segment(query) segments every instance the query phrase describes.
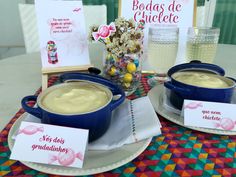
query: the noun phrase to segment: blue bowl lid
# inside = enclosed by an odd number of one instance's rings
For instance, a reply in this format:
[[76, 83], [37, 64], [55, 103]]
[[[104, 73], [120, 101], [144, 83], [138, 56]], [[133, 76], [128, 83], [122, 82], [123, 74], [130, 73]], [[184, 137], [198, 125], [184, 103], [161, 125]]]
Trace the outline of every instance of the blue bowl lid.
[[173, 74], [180, 71], [203, 71], [212, 73], [223, 76], [225, 75], [225, 73], [224, 69], [217, 65], [208, 63], [201, 63], [201, 62], [197, 60], [194, 60], [189, 63], [185, 63], [183, 64], [177, 65], [169, 69], [167, 73], [170, 78], [172, 74]]

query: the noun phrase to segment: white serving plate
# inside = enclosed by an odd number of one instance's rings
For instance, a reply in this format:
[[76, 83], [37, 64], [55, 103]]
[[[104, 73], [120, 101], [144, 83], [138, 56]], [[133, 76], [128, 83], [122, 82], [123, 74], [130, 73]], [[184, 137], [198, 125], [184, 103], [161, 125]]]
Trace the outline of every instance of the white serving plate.
[[163, 105], [163, 97], [165, 93], [164, 87], [163, 84], [159, 84], [153, 88], [148, 92], [148, 96], [156, 112], [160, 114], [164, 118], [181, 126], [186, 127], [193, 130], [197, 130], [202, 132], [214, 134], [223, 135], [236, 135], [236, 131], [230, 131], [215, 129], [205, 128], [199, 127], [185, 126], [184, 123], [184, 118], [178, 114], [169, 110], [166, 109]]
[[[57, 175], [72, 176], [88, 175], [100, 173], [114, 169], [123, 165], [129, 162], [135, 158], [144, 151], [151, 141], [152, 138], [150, 138], [139, 142], [127, 145], [125, 145], [119, 148], [107, 151], [87, 151], [85, 157], [84, 165], [82, 169], [69, 167], [65, 167], [52, 165], [42, 164], [38, 163], [26, 162], [21, 161], [23, 164], [31, 168], [45, 173]], [[25, 118], [27, 114], [28, 113], [24, 113], [20, 118], [16, 120], [9, 132], [8, 138], [8, 142], [10, 150], [11, 150], [14, 144], [14, 140], [12, 138], [15, 132], [19, 127], [21, 123]]]

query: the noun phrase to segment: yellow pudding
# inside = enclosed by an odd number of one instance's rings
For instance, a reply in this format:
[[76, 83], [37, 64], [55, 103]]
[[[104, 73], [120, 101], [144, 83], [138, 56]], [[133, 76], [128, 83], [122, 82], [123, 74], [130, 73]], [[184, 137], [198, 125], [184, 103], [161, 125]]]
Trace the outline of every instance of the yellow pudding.
[[108, 103], [110, 97], [108, 92], [106, 90], [99, 86], [91, 84], [91, 83], [82, 82], [80, 83], [76, 83], [65, 85], [67, 86], [59, 87], [51, 91], [45, 95], [42, 99], [41, 104], [45, 107], [50, 111], [57, 113], [66, 114], [79, 114], [94, 111], [104, 106]]
[[180, 82], [191, 85], [200, 87], [209, 88], [226, 88], [230, 86], [231, 85], [227, 83], [226, 79], [224, 80], [225, 79], [221, 76], [214, 74], [205, 72], [195, 71], [184, 71], [182, 72], [177, 72], [172, 75], [172, 78]]

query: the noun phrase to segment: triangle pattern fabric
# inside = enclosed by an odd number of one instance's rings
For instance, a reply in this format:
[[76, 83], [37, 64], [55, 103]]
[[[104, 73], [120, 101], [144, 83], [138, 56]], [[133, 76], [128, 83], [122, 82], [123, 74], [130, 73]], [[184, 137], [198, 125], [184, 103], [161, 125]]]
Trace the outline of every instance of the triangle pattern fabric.
[[[158, 116], [162, 125], [162, 134], [153, 138], [150, 144], [143, 153], [128, 163], [121, 166], [110, 171], [95, 175], [97, 177], [116, 177], [120, 176], [129, 177], [151, 177], [162, 176], [166, 177], [177, 176], [211, 176], [215, 177], [224, 176], [236, 176], [236, 136], [229, 136], [225, 135], [223, 136], [210, 134], [196, 131], [185, 128], [171, 122], [165, 119], [160, 115]], [[10, 152], [7, 141], [7, 137], [10, 129], [16, 120], [24, 113], [24, 109], [20, 109], [0, 134], [0, 177], [9, 176], [31, 176], [48, 177], [57, 176], [47, 174], [31, 169], [20, 162], [9, 160]], [[149, 74], [143, 74], [140, 86], [137, 91], [128, 98], [133, 100], [141, 95], [146, 95], [151, 88], [147, 83], [147, 79], [151, 77]], [[58, 77], [51, 77], [48, 83], [51, 85], [58, 81]], [[40, 93], [40, 88], [36, 93], [36, 95]]]

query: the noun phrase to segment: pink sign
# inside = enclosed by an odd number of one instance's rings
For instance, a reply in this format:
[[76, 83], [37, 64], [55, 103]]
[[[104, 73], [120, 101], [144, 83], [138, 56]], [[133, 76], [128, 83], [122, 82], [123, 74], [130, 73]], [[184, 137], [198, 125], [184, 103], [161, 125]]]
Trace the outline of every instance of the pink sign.
[[[134, 0], [130, 1], [124, 0], [120, 0], [119, 13], [120, 16], [128, 19], [133, 18], [137, 23], [141, 20], [144, 20], [145, 24], [144, 35], [144, 55], [148, 55], [147, 54], [148, 32], [150, 25], [171, 25], [179, 27], [179, 45], [178, 50], [177, 63], [181, 63], [185, 61], [186, 40], [188, 27], [193, 26], [194, 18], [194, 0]], [[148, 56], [143, 56], [145, 60]]]
[[50, 125], [46, 124], [42, 124], [29, 122], [22, 122], [16, 137], [14, 146], [11, 154], [10, 159], [24, 161], [34, 162], [54, 165], [67, 166], [73, 167], [82, 168], [86, 148], [88, 140], [88, 130], [71, 128]]
[[113, 22], [109, 25], [102, 25], [99, 27], [97, 32], [93, 32], [92, 34], [94, 39], [96, 40], [94, 41], [98, 41], [100, 38], [104, 39], [108, 38], [111, 34], [112, 32], [116, 32], [116, 28], [114, 23]]
[[181, 26], [191, 26], [193, 21], [193, 10], [194, 0], [135, 0], [129, 1], [121, 0], [120, 13], [121, 11], [120, 15], [127, 18], [132, 18], [137, 22], [138, 22], [142, 19], [144, 20], [146, 24], [171, 24]]

